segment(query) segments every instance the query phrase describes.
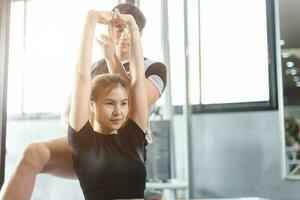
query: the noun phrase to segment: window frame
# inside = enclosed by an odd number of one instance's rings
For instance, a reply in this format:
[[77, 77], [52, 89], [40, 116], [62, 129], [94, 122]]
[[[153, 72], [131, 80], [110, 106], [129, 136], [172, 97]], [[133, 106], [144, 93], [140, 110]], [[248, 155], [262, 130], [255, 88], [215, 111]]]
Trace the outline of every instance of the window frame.
[[0, 174], [0, 190], [4, 182], [5, 170], [5, 159], [6, 151], [5, 147], [6, 141], [6, 131], [7, 111], [6, 113], [7, 107], [7, 88], [8, 66], [8, 49], [9, 37], [10, 15], [10, 0], [0, 0], [0, 37], [0, 64], [0, 120]]
[[[202, 113], [225, 112], [250, 111], [276, 110], [278, 109], [277, 88], [276, 68], [277, 64], [276, 59], [276, 37], [275, 12], [275, 8], [273, 0], [265, 0], [266, 2], [267, 31], [268, 49], [268, 57], [269, 63], [268, 67], [269, 73], [269, 95], [270, 99], [267, 101], [248, 102], [238, 103], [207, 104], [192, 104], [192, 113]], [[182, 106], [175, 106], [175, 114], [182, 114]], [[198, 0], [198, 19], [200, 22], [200, 14], [199, 12], [200, 8], [200, 4]], [[201, 47], [201, 42], [199, 38], [199, 52]], [[199, 62], [200, 70], [199, 68], [199, 73], [201, 73], [201, 66]], [[200, 39], [200, 29], [198, 33]], [[200, 79], [199, 82], [200, 85]], [[201, 85], [200, 88], [201, 91]]]
[[[27, 71], [23, 69], [21, 73], [22, 79], [22, 86], [20, 98], [20, 108], [16, 111], [18, 112], [12, 112], [8, 113], [8, 120], [17, 120], [38, 119], [52, 119], [54, 115], [56, 119], [57, 118], [60, 118], [61, 113], [62, 112], [58, 110], [52, 111], [43, 111], [43, 110], [35, 112], [36, 111], [26, 111], [26, 90], [24, 80], [27, 78], [25, 74], [27, 72], [29, 72], [29, 70]], [[22, 18], [24, 27], [22, 31], [23, 31], [23, 47], [22, 47], [24, 52], [28, 51], [26, 46], [30, 46], [26, 41], [28, 34], [26, 34], [28, 23], [28, 7], [26, 3], [28, 1], [20, 1], [25, 3], [23, 4], [24, 10], [23, 16]], [[10, 2], [12, 4], [16, 2], [21, 2], [19, 1], [14, 0]], [[120, 3], [123, 1], [119, 0], [116, 0], [116, 3]], [[8, 109], [9, 109], [10, 105], [7, 105]], [[114, 4], [111, 5], [114, 6]], [[9, 87], [8, 90], [10, 89]]]

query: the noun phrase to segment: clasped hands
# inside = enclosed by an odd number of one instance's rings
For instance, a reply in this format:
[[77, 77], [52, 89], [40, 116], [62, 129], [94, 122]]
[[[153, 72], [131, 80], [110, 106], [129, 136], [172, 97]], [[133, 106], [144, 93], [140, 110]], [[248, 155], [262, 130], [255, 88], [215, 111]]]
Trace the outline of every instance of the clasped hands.
[[96, 23], [104, 24], [108, 26], [108, 35], [102, 34], [97, 38], [96, 39], [99, 44], [100, 44], [102, 52], [104, 58], [108, 59], [112, 58], [115, 54], [115, 43], [114, 39], [118, 39], [113, 36], [113, 34], [112, 29], [116, 29], [120, 31], [128, 29], [129, 30], [137, 27], [135, 20], [132, 15], [128, 14], [121, 14], [117, 9], [114, 11], [99, 11], [93, 10], [89, 11], [89, 13], [92, 17], [94, 19], [98, 22]]

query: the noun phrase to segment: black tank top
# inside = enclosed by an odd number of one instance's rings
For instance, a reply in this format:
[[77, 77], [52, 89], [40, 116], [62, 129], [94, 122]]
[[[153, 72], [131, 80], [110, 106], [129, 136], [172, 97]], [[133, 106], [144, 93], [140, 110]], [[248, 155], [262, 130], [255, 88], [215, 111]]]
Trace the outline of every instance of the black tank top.
[[74, 168], [76, 172], [86, 200], [100, 200], [138, 198], [144, 198], [144, 193], [146, 178], [145, 157], [144, 159], [145, 149], [145, 134], [135, 122], [129, 119], [122, 128], [115, 134], [104, 135], [94, 131], [91, 125], [88, 121], [81, 130], [77, 133], [70, 125], [68, 129], [68, 141], [71, 148], [74, 164]]

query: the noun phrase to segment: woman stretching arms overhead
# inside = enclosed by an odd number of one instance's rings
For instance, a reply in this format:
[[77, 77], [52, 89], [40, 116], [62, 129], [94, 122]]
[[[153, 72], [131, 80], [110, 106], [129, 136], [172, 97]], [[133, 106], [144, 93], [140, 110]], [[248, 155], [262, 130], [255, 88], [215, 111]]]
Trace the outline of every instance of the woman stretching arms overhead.
[[[143, 199], [145, 186], [146, 172], [144, 160], [145, 142], [145, 135], [147, 128], [147, 96], [145, 86], [145, 80], [144, 63], [139, 30], [134, 19], [131, 15], [125, 14], [107, 12], [105, 16], [97, 11], [89, 11], [86, 17], [79, 54], [79, 58], [77, 64], [69, 118], [68, 139], [72, 153], [74, 165], [85, 199], [91, 200], [108, 199], [125, 199], [136, 198]], [[130, 41], [130, 56], [129, 60], [130, 70], [130, 77], [129, 82], [124, 80], [117, 75], [100, 75], [91, 81], [91, 76], [90, 72], [92, 45], [95, 28], [97, 23], [111, 24], [113, 26], [126, 26], [131, 38]], [[89, 112], [93, 113], [93, 121], [89, 121]]]

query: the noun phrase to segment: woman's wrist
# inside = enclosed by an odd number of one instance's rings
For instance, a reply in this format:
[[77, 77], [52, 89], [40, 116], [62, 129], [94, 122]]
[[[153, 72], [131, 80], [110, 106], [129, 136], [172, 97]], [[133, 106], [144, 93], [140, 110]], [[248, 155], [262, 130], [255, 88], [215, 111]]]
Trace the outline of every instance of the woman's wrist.
[[87, 15], [90, 20], [95, 21], [97, 22], [95, 23], [108, 24], [112, 19], [113, 13], [110, 11], [103, 11], [93, 10], [89, 10]]
[[136, 22], [133, 16], [129, 14], [128, 13], [128, 18], [126, 23], [128, 28], [132, 28], [136, 26], [137, 26]]

